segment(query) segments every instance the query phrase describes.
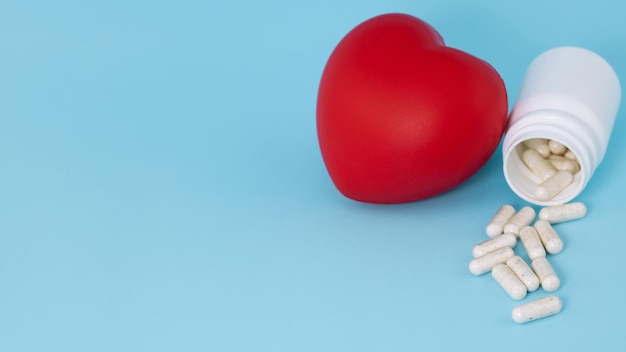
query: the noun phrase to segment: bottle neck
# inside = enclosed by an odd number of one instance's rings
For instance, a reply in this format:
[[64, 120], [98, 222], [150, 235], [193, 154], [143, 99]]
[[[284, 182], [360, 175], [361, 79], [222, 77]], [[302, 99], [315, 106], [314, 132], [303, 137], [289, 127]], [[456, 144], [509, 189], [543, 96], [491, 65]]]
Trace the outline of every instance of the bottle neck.
[[[503, 143], [503, 164], [506, 181], [516, 194], [529, 202], [540, 205], [553, 205], [566, 203], [580, 194], [590, 179], [602, 158], [606, 146], [581, 119], [569, 113], [557, 110], [538, 110], [519, 115], [512, 114]], [[523, 142], [535, 138], [540, 138], [554, 140], [564, 145], [575, 154], [581, 169], [574, 174], [574, 181], [555, 197], [549, 200], [543, 201], [536, 199], [534, 191], [537, 186], [537, 179], [524, 165], [521, 159], [521, 155], [524, 149]]]

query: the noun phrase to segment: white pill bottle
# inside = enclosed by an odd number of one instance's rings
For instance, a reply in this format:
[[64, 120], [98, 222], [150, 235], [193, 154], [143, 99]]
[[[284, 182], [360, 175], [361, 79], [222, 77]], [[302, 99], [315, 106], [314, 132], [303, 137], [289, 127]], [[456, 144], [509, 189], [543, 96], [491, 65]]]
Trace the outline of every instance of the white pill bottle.
[[[544, 206], [566, 203], [579, 195], [588, 183], [605, 154], [621, 98], [621, 90], [619, 81], [615, 72], [603, 58], [591, 51], [577, 47], [559, 47], [547, 51], [538, 56], [530, 65], [526, 73], [522, 87], [510, 115], [502, 147], [504, 176], [513, 191], [523, 199], [531, 203]], [[525, 149], [523, 141], [536, 138], [554, 140], [566, 146], [577, 158], [580, 168], [574, 175], [572, 182], [552, 198], [545, 200], [537, 199], [536, 191], [539, 181], [522, 162], [522, 154]]]

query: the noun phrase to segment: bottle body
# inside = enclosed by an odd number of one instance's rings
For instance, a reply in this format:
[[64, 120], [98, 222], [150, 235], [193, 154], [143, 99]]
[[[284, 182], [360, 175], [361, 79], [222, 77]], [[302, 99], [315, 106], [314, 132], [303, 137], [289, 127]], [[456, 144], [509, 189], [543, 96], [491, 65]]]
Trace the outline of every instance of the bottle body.
[[[605, 155], [613, 126], [621, 98], [621, 90], [618, 78], [611, 66], [602, 58], [589, 50], [575, 47], [559, 47], [545, 52], [537, 57], [530, 65], [526, 73], [522, 87], [509, 118], [507, 129], [503, 143], [503, 164], [505, 179], [513, 191], [519, 196], [529, 202], [540, 205], [552, 205], [566, 203], [582, 192]], [[576, 169], [571, 171], [571, 181], [556, 191], [547, 198], [536, 191], [546, 180], [532, 171], [525, 162], [525, 153], [531, 140], [551, 142], [565, 146], [577, 164]], [[544, 157], [551, 162], [563, 156], [552, 154]]]

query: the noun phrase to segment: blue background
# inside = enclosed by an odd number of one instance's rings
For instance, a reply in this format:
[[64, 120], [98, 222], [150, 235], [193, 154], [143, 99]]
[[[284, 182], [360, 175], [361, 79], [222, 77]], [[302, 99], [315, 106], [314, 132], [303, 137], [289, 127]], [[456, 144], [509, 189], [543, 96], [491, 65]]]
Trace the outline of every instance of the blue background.
[[[626, 108], [619, 111], [606, 157], [579, 200], [589, 205], [587, 218], [557, 226], [566, 248], [550, 260], [561, 277], [562, 314], [521, 326], [510, 320], [511, 309], [517, 305], [488, 275], [475, 277], [467, 271], [473, 245], [485, 239], [484, 227], [500, 204], [527, 205], [510, 191], [503, 178], [500, 149], [474, 177], [446, 194], [419, 202], [397, 205], [361, 204], [340, 196], [325, 170], [317, 144], [315, 118], [317, 87], [326, 60], [339, 40], [358, 23], [385, 12], [405, 12], [426, 20], [453, 46], [488, 61], [502, 74], [512, 105], [529, 61], [545, 50], [562, 45], [578, 45], [599, 53], [626, 79], [626, 28], [623, 21], [624, 6], [616, 1], [526, 1], [522, 3], [495, 1], [123, 1], [2, 1], [0, 9], [0, 351], [280, 351], [591, 350], [626, 350], [626, 301], [624, 210], [626, 166]], [[540, 290], [529, 295], [525, 301], [548, 294]]]

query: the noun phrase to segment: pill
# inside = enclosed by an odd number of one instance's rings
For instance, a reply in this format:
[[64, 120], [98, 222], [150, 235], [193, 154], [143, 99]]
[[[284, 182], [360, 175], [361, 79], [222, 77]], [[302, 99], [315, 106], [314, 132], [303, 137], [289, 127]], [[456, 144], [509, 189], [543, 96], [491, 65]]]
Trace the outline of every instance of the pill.
[[472, 274], [477, 275], [481, 275], [485, 273], [490, 271], [494, 266], [501, 263], [505, 263], [509, 258], [513, 257], [514, 253], [512, 248], [508, 247], [504, 247], [488, 253], [480, 257], [474, 259], [470, 261], [469, 266], [469, 270]]
[[513, 206], [506, 204], [499, 208], [499, 209], [495, 214], [488, 225], [486, 227], [486, 232], [489, 237], [493, 237], [502, 234], [504, 226], [516, 212]]
[[532, 149], [538, 152], [544, 158], [549, 156], [551, 152], [548, 143], [549, 142], [545, 139], [539, 138], [535, 138], [533, 139], [529, 139], [524, 141], [523, 143], [527, 148]]
[[581, 169], [577, 161], [569, 159], [563, 156], [557, 155], [550, 155], [548, 160], [553, 167], [558, 171], [567, 171], [572, 173], [576, 173]]
[[538, 200], [543, 201], [551, 199], [565, 189], [565, 188], [572, 183], [573, 179], [572, 173], [565, 171], [558, 171], [557, 173], [543, 182], [536, 188], [535, 192], [535, 196]]
[[560, 155], [564, 154], [567, 150], [567, 149], [564, 145], [557, 141], [553, 140], [549, 140], [548, 143], [549, 148], [551, 153], [553, 154]]
[[527, 253], [530, 260], [532, 260], [538, 257], [546, 256], [546, 252], [540, 239], [534, 227], [528, 226], [524, 226], [519, 233], [519, 237]]
[[516, 300], [520, 300], [526, 297], [527, 292], [527, 288], [520, 280], [511, 270], [507, 265], [503, 264], [498, 264], [494, 266], [491, 272], [492, 276], [499, 284], [509, 295], [512, 299]]
[[567, 158], [573, 160], [577, 160], [577, 158], [575, 154], [570, 150], [568, 150], [562, 155]]
[[506, 264], [524, 284], [529, 292], [533, 292], [539, 288], [540, 283], [539, 279], [527, 263], [521, 257], [517, 256], [513, 256], [506, 261]]
[[540, 298], [516, 307], [512, 310], [512, 317], [515, 322], [520, 323], [524, 323], [547, 317], [557, 314], [562, 310], [562, 302], [559, 297], [552, 295], [546, 297]]
[[548, 221], [544, 220], [537, 220], [534, 225], [536, 231], [546, 251], [551, 254], [556, 254], [561, 252], [563, 248], [563, 243], [561, 239], [557, 233]]
[[534, 209], [528, 206], [521, 208], [505, 225], [503, 231], [506, 233], [513, 233], [518, 235], [521, 228], [530, 224], [534, 220], [536, 213]]
[[539, 214], [539, 218], [547, 221], [552, 224], [558, 223], [566, 221], [578, 219], [583, 217], [587, 214], [587, 209], [584, 203], [578, 202], [564, 204], [546, 207], [540, 210]]
[[534, 271], [538, 277], [540, 281], [540, 283], [544, 290], [551, 292], [556, 291], [560, 286], [560, 280], [556, 273], [549, 262], [545, 257], [538, 257], [532, 260], [531, 265]]
[[505, 247], [509, 247], [514, 248], [517, 242], [517, 238], [515, 234], [509, 233], [498, 235], [491, 238], [474, 246], [472, 253], [474, 258], [482, 256], [497, 249]]
[[552, 164], [541, 155], [534, 149], [526, 149], [522, 155], [522, 159], [525, 165], [537, 176], [543, 181], [547, 180], [549, 178], [554, 175], [557, 171]]

